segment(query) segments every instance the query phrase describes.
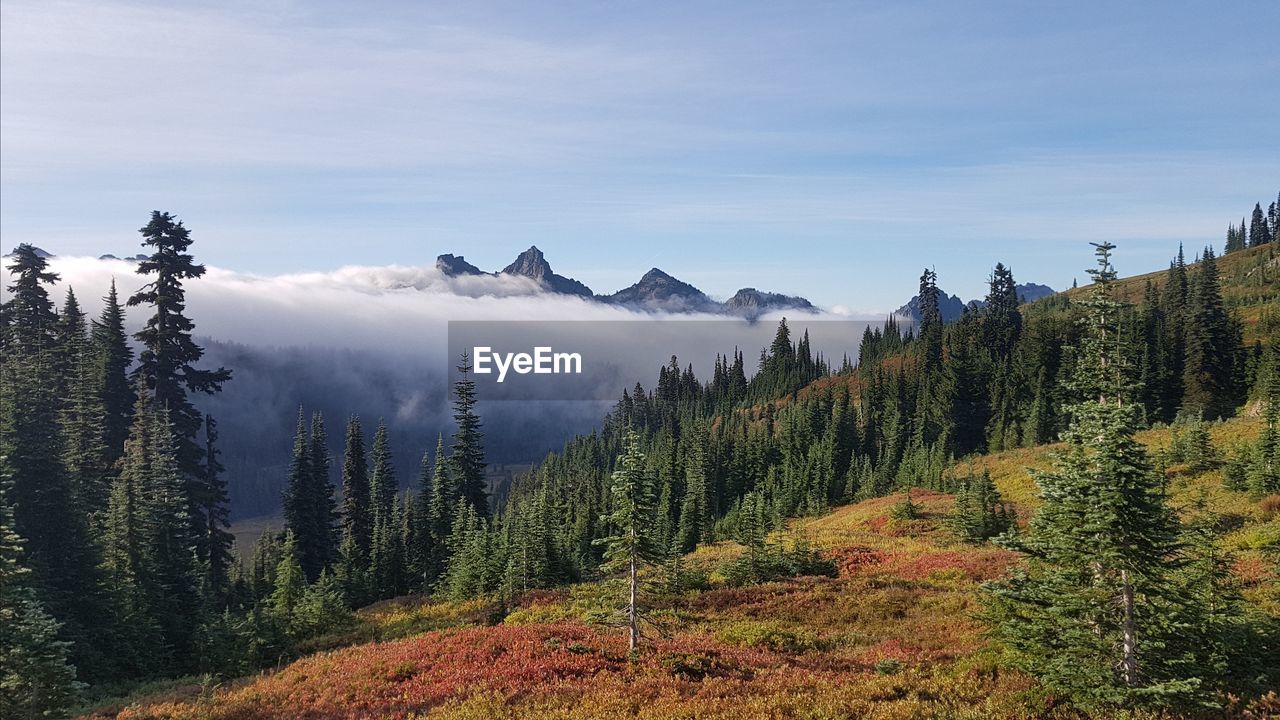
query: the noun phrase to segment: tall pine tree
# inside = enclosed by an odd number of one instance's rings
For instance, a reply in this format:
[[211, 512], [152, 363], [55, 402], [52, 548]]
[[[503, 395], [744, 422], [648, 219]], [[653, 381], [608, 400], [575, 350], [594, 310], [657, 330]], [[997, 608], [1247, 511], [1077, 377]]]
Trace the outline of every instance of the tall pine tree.
[[488, 518], [490, 514], [485, 470], [486, 466], [480, 417], [475, 412], [476, 397], [475, 382], [468, 377], [472, 369], [469, 357], [465, 352], [458, 367], [459, 378], [454, 384], [454, 415], [455, 431], [451, 458], [454, 480], [458, 485], [461, 497], [472, 506], [479, 517]]
[[612, 509], [601, 520], [613, 533], [595, 542], [604, 546], [604, 568], [608, 570], [626, 570], [627, 590], [625, 612], [629, 635], [629, 647], [633, 652], [637, 649], [640, 637], [641, 601], [640, 596], [639, 571], [645, 564], [662, 561], [666, 550], [655, 542], [652, 534], [655, 505], [653, 479], [645, 467], [645, 457], [640, 447], [640, 438], [634, 430], [628, 430], [625, 437], [623, 453], [618, 457], [618, 469], [612, 474], [611, 487]]
[[[186, 252], [192, 243], [189, 230], [168, 213], [154, 211], [148, 224], [140, 229], [144, 245], [153, 249], [151, 255], [138, 264], [137, 273], [155, 277], [127, 300], [129, 306], [148, 305], [152, 311], [143, 328], [133, 336], [143, 346], [134, 375], [143, 379], [157, 406], [166, 409], [175, 433], [177, 460], [186, 488], [189, 522], [198, 538], [208, 523], [202, 515], [210, 489], [202, 484], [203, 451], [196, 438], [204, 416], [188, 398], [188, 393], [217, 393], [232, 374], [226, 369], [207, 370], [196, 367], [205, 351], [191, 339], [195, 324], [186, 315], [184, 281], [204, 276], [205, 269]], [[201, 548], [200, 553], [206, 557], [209, 549]]]
[[1132, 400], [1130, 353], [1119, 323], [1121, 304], [1112, 298], [1115, 273], [1110, 261], [1111, 243], [1097, 245], [1098, 268], [1091, 271], [1096, 285], [1082, 305], [1084, 336], [1077, 349], [1078, 365], [1072, 387], [1080, 401], [1068, 408], [1073, 420], [1065, 434], [1067, 449], [1057, 456], [1053, 471], [1035, 474], [1044, 503], [1031, 521], [1030, 533], [1005, 543], [1027, 555], [1027, 566], [992, 587], [988, 608], [996, 637], [1010, 650], [1015, 664], [1041, 679], [1050, 688], [1086, 705], [1114, 705], [1158, 702], [1172, 693], [1188, 693], [1195, 685], [1171, 667], [1171, 659], [1165, 652], [1171, 630], [1164, 618], [1176, 599], [1171, 589], [1172, 558], [1177, 549], [1177, 522], [1164, 501], [1162, 481], [1149, 465], [1143, 446], [1134, 438], [1139, 412]]

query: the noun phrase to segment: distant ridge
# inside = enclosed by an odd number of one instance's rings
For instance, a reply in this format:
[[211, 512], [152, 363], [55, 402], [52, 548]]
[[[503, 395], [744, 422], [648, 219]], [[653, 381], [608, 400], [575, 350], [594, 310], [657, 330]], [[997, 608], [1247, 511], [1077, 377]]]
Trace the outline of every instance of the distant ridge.
[[[978, 309], [986, 305], [984, 300], [972, 300], [965, 302], [955, 295], [949, 295], [939, 289], [939, 305], [940, 313], [944, 322], [952, 322], [959, 319], [966, 309]], [[1050, 286], [1034, 283], [1024, 283], [1015, 285], [1020, 303], [1028, 303], [1056, 293]], [[919, 295], [915, 295], [894, 314], [906, 317], [917, 323], [921, 320]]]
[[750, 287], [741, 289], [726, 302], [718, 302], [696, 287], [657, 268], [651, 268], [634, 284], [609, 295], [595, 294], [588, 286], [575, 279], [556, 274], [540, 249], [532, 246], [499, 272], [487, 272], [466, 261], [463, 255], [445, 254], [438, 256], [435, 265], [442, 274], [452, 277], [485, 275], [494, 277], [505, 275], [526, 277], [535, 281], [549, 292], [581, 297], [608, 304], [646, 311], [663, 312], [725, 314], [753, 319], [766, 313], [781, 310], [794, 310], [802, 312], [819, 312], [807, 298], [757, 290]]

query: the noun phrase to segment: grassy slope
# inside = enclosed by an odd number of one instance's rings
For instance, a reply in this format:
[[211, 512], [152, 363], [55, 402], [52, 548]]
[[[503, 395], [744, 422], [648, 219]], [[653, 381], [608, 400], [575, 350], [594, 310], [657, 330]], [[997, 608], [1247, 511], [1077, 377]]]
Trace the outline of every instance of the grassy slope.
[[[358, 627], [318, 645], [342, 648], [318, 652], [281, 669], [201, 692], [198, 686], [174, 688], [119, 711], [119, 718], [617, 718], [796, 718], [1067, 717], [1018, 673], [1000, 670], [975, 617], [980, 581], [998, 576], [1014, 557], [996, 547], [957, 545], [940, 525], [951, 496], [917, 490], [914, 497], [925, 509], [920, 520], [892, 521], [888, 511], [901, 497], [882, 498], [842, 507], [825, 516], [794, 521], [791, 531], [805, 535], [840, 561], [839, 578], [806, 578], [742, 588], [719, 585], [713, 572], [710, 588], [663, 601], [657, 615], [671, 631], [663, 638], [661, 623], [650, 630], [655, 639], [636, 662], [628, 662], [621, 632], [589, 622], [619, 588], [608, 581], [531, 594], [497, 626], [485, 625], [495, 608], [488, 602], [448, 603], [408, 597], [362, 610]], [[1238, 568], [1252, 602], [1280, 615], [1274, 569], [1263, 562], [1259, 546], [1280, 543], [1280, 521], [1246, 496], [1224, 490], [1217, 471], [1191, 476], [1170, 468], [1173, 501], [1182, 507], [1204, 492], [1215, 510], [1233, 516], [1239, 525], [1223, 542], [1241, 553]], [[1024, 519], [1036, 503], [1027, 467], [1046, 467], [1049, 447], [996, 454], [975, 459], [972, 466], [988, 469]], [[1244, 418], [1214, 427], [1215, 442], [1221, 445], [1255, 437], [1260, 423]], [[732, 543], [719, 543], [691, 554], [688, 565], [710, 569], [742, 550]], [[1142, 440], [1154, 448], [1168, 444], [1169, 430], [1143, 432]]]
[[[1251, 345], [1256, 339], [1264, 344], [1275, 338], [1280, 327], [1280, 310], [1277, 306], [1280, 297], [1280, 246], [1274, 243], [1259, 247], [1246, 249], [1218, 257], [1217, 261], [1223, 298], [1228, 308], [1234, 311], [1243, 324], [1245, 344]], [[1165, 285], [1167, 270], [1124, 278], [1116, 283], [1118, 297], [1130, 303], [1141, 303], [1148, 280], [1161, 289]], [[1086, 291], [1085, 287], [1065, 291], [1066, 297], [1077, 297]], [[1192, 269], [1198, 268], [1198, 264], [1191, 264]], [[1187, 250], [1194, 256], [1192, 249]]]
[[[279, 670], [209, 688], [188, 682], [169, 683], [127, 706], [103, 707], [97, 717], [220, 718], [492, 717], [651, 718], [847, 717], [894, 718], [957, 717], [1052, 717], [1055, 713], [1020, 674], [1000, 671], [973, 615], [979, 582], [998, 575], [1012, 558], [999, 549], [955, 544], [940, 524], [951, 497], [916, 491], [925, 515], [906, 524], [889, 519], [888, 510], [900, 497], [883, 498], [843, 507], [825, 516], [795, 521], [791, 530], [805, 535], [840, 561], [839, 578], [807, 578], [746, 588], [716, 587], [664, 601], [658, 614], [672, 632], [635, 663], [626, 662], [624, 641], [619, 632], [590, 623], [616, 589], [606, 582], [529, 595], [499, 626], [488, 626], [497, 606], [487, 601], [455, 603], [408, 597], [361, 610], [356, 627], [315, 643], [315, 653]], [[1237, 525], [1222, 541], [1238, 554], [1237, 568], [1251, 602], [1280, 616], [1275, 569], [1264, 561], [1260, 548], [1280, 546], [1280, 521], [1246, 496], [1223, 489], [1218, 471], [1195, 476], [1169, 469], [1175, 504], [1183, 508], [1203, 493], [1212, 508]], [[1218, 258], [1225, 301], [1244, 323], [1246, 343], [1280, 337], [1280, 260], [1270, 246]], [[1015, 450], [963, 462], [956, 472], [987, 469], [1025, 522], [1036, 505], [1035, 486], [1027, 470], [1048, 468], [1053, 447]], [[1213, 428], [1215, 443], [1222, 448], [1256, 436], [1260, 422], [1241, 418]], [[688, 564], [711, 569], [742, 550], [730, 542], [693, 552]], [[1162, 286], [1165, 273], [1161, 271], [1119, 281], [1121, 297], [1138, 303], [1148, 280]], [[1154, 449], [1169, 444], [1169, 430], [1152, 430], [1139, 437]], [[836, 381], [856, 386], [858, 373], [815, 382], [804, 394]], [[243, 540], [255, 540], [262, 526], [246, 526]]]
[[[1251, 347], [1256, 341], [1267, 347], [1280, 336], [1280, 244], [1274, 244], [1248, 249], [1217, 258], [1222, 294], [1228, 309], [1242, 323], [1244, 344]], [[1116, 284], [1116, 294], [1119, 299], [1132, 304], [1141, 304], [1148, 280], [1162, 289], [1167, 279], [1167, 270], [1119, 279]], [[822, 392], [837, 385], [844, 385], [855, 398], [862, 382], [857, 369], [850, 373], [822, 378], [801, 389], [797, 396], [803, 398], [814, 392]], [[911, 362], [906, 356], [895, 356], [882, 361], [891, 369], [900, 370], [904, 363]], [[1077, 298], [1087, 291], [1088, 285], [1059, 293], [1069, 298]], [[779, 408], [791, 402], [788, 396], [772, 402]], [[1193, 262], [1189, 267], [1194, 270], [1200, 266]]]

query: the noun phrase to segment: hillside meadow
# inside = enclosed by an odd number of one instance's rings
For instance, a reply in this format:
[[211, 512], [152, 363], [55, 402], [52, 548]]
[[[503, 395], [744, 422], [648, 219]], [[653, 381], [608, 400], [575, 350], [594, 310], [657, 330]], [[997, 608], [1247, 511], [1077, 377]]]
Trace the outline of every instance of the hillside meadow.
[[[702, 547], [684, 559], [688, 570], [706, 577], [701, 590], [655, 595], [642, 652], [629, 659], [624, 634], [608, 622], [621, 586], [609, 579], [527, 594], [507, 609], [493, 599], [441, 603], [422, 596], [401, 598], [361, 609], [353, 627], [315, 641], [313, 653], [277, 669], [230, 681], [190, 678], [99, 705], [85, 713], [86, 718], [205, 720], [489, 718], [603, 719], [608, 718], [871, 718], [889, 720], [936, 718], [1075, 718], [1084, 716], [1038, 688], [1028, 676], [1004, 668], [977, 617], [982, 582], [998, 577], [1019, 559], [994, 546], [959, 543], [944, 524], [953, 496], [916, 488], [911, 495], [919, 509], [913, 520], [896, 517], [902, 493], [841, 507], [826, 515], [792, 521], [784, 535], [805, 538], [837, 563], [837, 577], [810, 577], [732, 587], [717, 569], [744, 550], [733, 542]], [[1218, 469], [1198, 474], [1173, 465], [1166, 469], [1173, 506], [1187, 510], [1202, 502], [1223, 519], [1220, 545], [1236, 554], [1235, 571], [1250, 605], [1280, 618], [1280, 589], [1273, 557], [1280, 544], [1280, 497], [1255, 498], [1225, 489]], [[1047, 468], [1055, 445], [978, 457], [958, 463], [950, 472], [988, 471], [1024, 524], [1038, 501], [1028, 468]], [[1254, 439], [1262, 426], [1258, 419], [1241, 418], [1211, 427], [1217, 448]], [[1263, 718], [1280, 711], [1280, 700], [1273, 695], [1229, 700], [1237, 718]], [[1142, 432], [1139, 437], [1156, 455], [1172, 441], [1169, 428]], [[1137, 713], [1127, 717], [1153, 719], [1162, 715]]]

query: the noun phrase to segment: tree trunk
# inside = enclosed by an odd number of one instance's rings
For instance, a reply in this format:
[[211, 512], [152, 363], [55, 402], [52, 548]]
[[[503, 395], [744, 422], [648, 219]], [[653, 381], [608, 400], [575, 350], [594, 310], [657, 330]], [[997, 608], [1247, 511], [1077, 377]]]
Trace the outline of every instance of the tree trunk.
[[1134, 594], [1127, 570], [1121, 570], [1123, 617], [1123, 656], [1122, 665], [1125, 684], [1130, 687], [1135, 687], [1138, 683], [1138, 672], [1137, 649], [1134, 615]]
[[637, 562], [633, 553], [629, 563], [629, 596], [628, 611], [629, 633], [629, 650], [634, 652], [637, 648], [638, 644], [637, 580]]

